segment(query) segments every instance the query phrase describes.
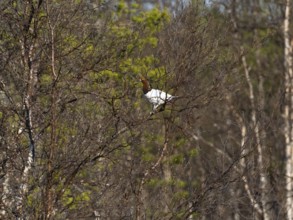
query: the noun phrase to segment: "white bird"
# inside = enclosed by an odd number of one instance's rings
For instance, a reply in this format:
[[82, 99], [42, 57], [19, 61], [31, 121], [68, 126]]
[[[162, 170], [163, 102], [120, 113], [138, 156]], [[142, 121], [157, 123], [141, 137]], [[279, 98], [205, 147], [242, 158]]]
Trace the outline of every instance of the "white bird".
[[140, 79], [143, 85], [143, 89], [144, 96], [153, 106], [153, 112], [151, 112], [151, 115], [155, 113], [156, 112], [165, 110], [164, 109], [166, 104], [178, 96], [173, 96], [163, 91], [156, 89], [152, 89], [148, 81], [148, 80], [141, 76]]

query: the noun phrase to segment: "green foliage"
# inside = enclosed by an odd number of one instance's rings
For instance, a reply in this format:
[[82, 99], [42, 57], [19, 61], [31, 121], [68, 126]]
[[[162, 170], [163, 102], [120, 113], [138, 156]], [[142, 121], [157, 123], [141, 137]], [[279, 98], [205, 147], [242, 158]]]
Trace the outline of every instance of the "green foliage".
[[160, 179], [156, 178], [152, 178], [148, 180], [147, 184], [148, 186], [153, 188], [163, 186], [164, 185], [164, 181]]
[[73, 126], [74, 125], [70, 123], [71, 125], [70, 127], [69, 124], [65, 123], [61, 123], [57, 125], [59, 126], [58, 127], [57, 132], [59, 135], [59, 141], [58, 139], [60, 146], [64, 145], [70, 142], [71, 137], [77, 135], [78, 129], [77, 127]]
[[179, 191], [180, 192], [176, 192], [174, 195], [174, 199], [181, 199], [188, 198], [189, 194], [189, 192], [185, 191]]
[[66, 206], [73, 206], [73, 203], [74, 199], [71, 195], [71, 191], [70, 189], [66, 189], [64, 193], [63, 192], [62, 203]]
[[182, 188], [186, 187], [187, 183], [185, 181], [178, 179], [174, 180], [172, 181], [174, 181], [174, 185], [178, 187], [178, 188]]
[[142, 56], [129, 56], [133, 53], [142, 53], [149, 47], [156, 48], [158, 43], [158, 38], [155, 34], [160, 31], [164, 24], [168, 22], [170, 18], [166, 11], [159, 11], [158, 9], [154, 9], [150, 11], [139, 11], [139, 8], [137, 4], [131, 4], [129, 10], [124, 1], [119, 1], [118, 8], [118, 13], [119, 17], [123, 18], [125, 16], [130, 14], [131, 19], [131, 23], [114, 22], [110, 29], [113, 35], [114, 35], [121, 39], [126, 39], [128, 38], [133, 39], [126, 45], [124, 53], [128, 56], [123, 59], [119, 61], [119, 71], [125, 73], [129, 72], [135, 74], [148, 73], [151, 75], [157, 75], [162, 72], [163, 67], [156, 68], [152, 69], [152, 66], [155, 66], [158, 61], [152, 54], [149, 55], [145, 54]]
[[34, 202], [33, 195], [31, 194], [27, 196], [27, 202], [28, 206], [32, 207], [34, 205], [33, 200]]
[[152, 151], [152, 148], [147, 146], [143, 148], [141, 153], [142, 157], [142, 160], [148, 162], [154, 161], [155, 157], [156, 158]]
[[136, 75], [147, 72], [149, 76], [153, 76], [160, 77], [161, 74], [162, 76], [162, 67], [160, 68], [150, 69], [150, 67], [151, 67], [159, 61], [152, 55], [148, 56], [146, 56], [142, 58], [129, 58], [125, 60], [120, 63], [120, 68], [122, 72], [130, 72]]
[[143, 31], [149, 32], [152, 34], [160, 30], [166, 22], [170, 21], [170, 17], [168, 12], [166, 11], [160, 11], [159, 9], [155, 8], [151, 10], [146, 12], [142, 12], [137, 15], [133, 16], [132, 19], [134, 22], [145, 27], [145, 30]]
[[64, 205], [69, 207], [69, 209], [75, 209], [79, 207], [77, 206], [83, 204], [81, 203], [86, 203], [90, 201], [90, 193], [86, 191], [84, 192], [78, 193], [80, 194], [74, 195], [72, 194], [72, 190], [68, 189], [66, 189], [62, 197], [62, 202]]
[[178, 154], [173, 154], [170, 159], [170, 164], [182, 164], [184, 161], [184, 155], [181, 153], [176, 153]]
[[40, 78], [40, 84], [46, 86], [47, 86], [51, 85], [52, 81], [52, 76], [49, 74], [43, 74]]

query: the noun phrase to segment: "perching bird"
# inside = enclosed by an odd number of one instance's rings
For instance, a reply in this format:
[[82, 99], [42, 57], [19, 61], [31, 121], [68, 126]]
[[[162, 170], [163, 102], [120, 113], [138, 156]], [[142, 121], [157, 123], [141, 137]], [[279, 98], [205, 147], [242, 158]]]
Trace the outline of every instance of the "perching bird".
[[163, 91], [156, 89], [152, 89], [148, 81], [148, 80], [141, 76], [140, 79], [143, 85], [143, 90], [142, 88], [145, 97], [153, 106], [153, 112], [151, 112], [151, 115], [155, 113], [156, 112], [165, 110], [164, 109], [166, 104], [178, 96], [173, 96]]

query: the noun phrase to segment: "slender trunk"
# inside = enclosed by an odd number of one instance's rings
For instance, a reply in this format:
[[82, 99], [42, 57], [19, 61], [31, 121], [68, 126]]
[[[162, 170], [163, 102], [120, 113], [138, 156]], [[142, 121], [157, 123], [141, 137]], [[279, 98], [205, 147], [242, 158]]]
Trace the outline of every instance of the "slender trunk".
[[35, 86], [37, 82], [37, 65], [34, 60], [34, 45], [28, 43], [25, 37], [22, 43], [21, 41], [22, 47], [22, 61], [24, 68], [24, 72], [28, 75], [27, 84], [27, 90], [24, 99], [23, 103], [24, 103], [23, 109], [25, 117], [25, 127], [27, 131], [28, 135], [29, 145], [29, 151], [24, 169], [22, 175], [21, 180], [20, 191], [20, 195], [16, 202], [19, 211], [24, 219], [26, 217], [24, 203], [23, 199], [27, 196], [29, 185], [29, 177], [31, 169], [32, 169], [35, 157], [35, 143], [34, 139], [33, 116], [33, 98], [35, 94]]
[[[23, 12], [24, 16], [23, 27], [23, 37], [19, 40], [19, 44], [21, 48], [21, 57], [20, 61], [22, 66], [25, 79], [24, 81], [26, 84], [26, 90], [23, 96], [23, 112], [25, 125], [19, 129], [19, 134], [21, 134], [23, 130], [26, 130], [28, 137], [29, 149], [27, 159], [23, 161], [23, 166], [24, 168], [21, 176], [14, 177], [12, 172], [8, 171], [5, 179], [3, 187], [4, 192], [4, 200], [5, 205], [10, 208], [13, 213], [21, 219], [25, 219], [27, 214], [26, 211], [26, 206], [25, 202], [28, 195], [29, 187], [29, 180], [35, 157], [35, 148], [33, 118], [34, 118], [33, 103], [34, 98], [35, 94], [35, 88], [37, 81], [37, 75], [38, 63], [36, 57], [35, 50], [36, 40], [35, 42], [36, 35], [30, 37], [31, 32], [33, 32], [34, 27], [32, 27], [32, 23], [35, 12], [31, 2], [25, 2], [23, 5]], [[19, 188], [16, 190], [9, 186], [10, 180], [15, 178], [19, 181]], [[6, 94], [9, 100], [12, 100]], [[2, 87], [6, 85], [3, 84]]]
[[285, 81], [285, 95], [286, 103], [284, 111], [285, 127], [285, 132], [284, 130], [285, 135], [286, 147], [286, 162], [285, 160], [286, 166], [286, 211], [288, 220], [293, 220], [293, 192], [292, 194], [293, 186], [293, 131], [292, 126], [293, 110], [292, 112], [293, 106], [292, 81], [293, 76], [292, 63], [292, 45], [290, 45], [290, 37], [289, 33], [290, 21], [290, 12], [291, 2], [290, 0], [286, 0], [285, 16], [284, 21], [284, 41], [285, 45], [284, 49]]
[[[278, 211], [274, 205], [275, 195], [272, 193], [274, 192], [271, 180], [270, 180], [268, 171], [264, 171], [266, 181], [263, 187], [264, 187], [264, 191], [262, 195], [262, 199], [266, 202], [264, 208], [263, 206], [264, 212], [264, 216], [265, 214], [268, 219], [273, 219], [271, 220], [277, 219]], [[265, 111], [265, 105], [266, 101], [265, 99], [264, 80], [264, 76], [261, 72], [258, 76], [259, 77], [258, 90], [259, 95], [258, 100], [260, 111], [263, 115]], [[260, 141], [263, 148], [267, 148], [267, 150], [263, 155], [265, 159], [264, 164], [268, 163], [271, 164], [271, 158], [269, 153], [269, 147], [267, 144], [267, 134], [266, 130], [263, 128], [259, 130], [259, 136], [261, 137]], [[263, 68], [262, 67], [260, 59], [260, 51], [258, 50], [257, 49], [256, 56], [258, 68], [259, 69]], [[264, 127], [264, 121], [262, 117], [259, 117], [259, 121], [263, 126], [261, 127]], [[265, 167], [262, 168], [266, 169]]]
[[53, 24], [48, 20], [50, 30], [51, 38], [51, 67], [52, 73], [51, 71], [52, 80], [51, 101], [52, 102], [51, 113], [51, 131], [49, 151], [49, 156], [47, 166], [47, 170], [48, 180], [46, 188], [46, 197], [45, 206], [46, 218], [49, 219], [54, 216], [53, 197], [53, 193], [52, 189], [53, 183], [52, 184], [53, 174], [53, 166], [55, 151], [57, 143], [57, 134], [56, 130], [57, 124], [57, 98], [58, 93], [57, 88], [57, 78], [55, 56], [55, 33]]
[[[275, 218], [269, 213], [270, 208], [269, 206], [271, 202], [269, 197], [270, 183], [269, 177], [266, 171], [265, 162], [264, 151], [265, 147], [261, 139], [261, 135], [260, 122], [257, 114], [257, 110], [256, 103], [252, 81], [250, 75], [250, 68], [247, 63], [246, 57], [244, 53], [245, 52], [244, 47], [240, 44], [240, 50], [242, 55], [241, 60], [244, 68], [244, 72], [249, 91], [249, 97], [251, 108], [251, 123], [253, 130], [256, 142], [257, 156], [257, 166], [259, 167], [260, 189], [261, 197], [260, 199], [262, 211], [261, 212], [264, 220], [269, 220]], [[235, 1], [233, 1], [232, 10], [232, 19], [234, 24], [235, 32], [235, 39], [240, 40], [240, 37], [238, 33], [238, 26], [235, 9], [236, 5]], [[258, 214], [261, 210], [257, 210]]]
[[[33, 125], [33, 121], [32, 98], [34, 94], [34, 88], [36, 80], [36, 72], [34, 69], [30, 69], [29, 71], [28, 88], [26, 96], [24, 99], [25, 124], [26, 129], [28, 133], [29, 145], [29, 152], [27, 158], [26, 164], [23, 171], [22, 176], [21, 194], [22, 194], [19, 201], [17, 202], [19, 209], [24, 209], [23, 204], [24, 206], [22, 199], [27, 195], [29, 184], [28, 186], [30, 172], [33, 166], [33, 164], [35, 156], [35, 147]], [[22, 213], [23, 217], [25, 215], [23, 210]], [[31, 57], [28, 59], [31, 60]]]
[[244, 174], [244, 170], [246, 167], [246, 156], [249, 153], [246, 145], [247, 141], [247, 129], [245, 124], [241, 116], [232, 108], [231, 109], [232, 113], [233, 113], [237, 120], [239, 125], [241, 126], [241, 141], [240, 148], [241, 146], [240, 152], [241, 150], [240, 162], [240, 166], [239, 171], [241, 171], [242, 175], [242, 179], [244, 186], [244, 188], [247, 194], [251, 204], [254, 209], [258, 214], [259, 215], [263, 215], [263, 211], [258, 201], [255, 199], [253, 194], [249, 185], [248, 179], [246, 174]]
[[[255, 100], [253, 88], [252, 83], [250, 78], [249, 69], [246, 60], [246, 58], [243, 54], [242, 58], [242, 62], [244, 67], [245, 72], [245, 76], [249, 87], [249, 96], [251, 104], [252, 113], [251, 114], [251, 119], [254, 130], [255, 138], [256, 138], [257, 156], [257, 162], [259, 169], [260, 178], [261, 200], [263, 212], [263, 216], [264, 220], [266, 220], [275, 219], [272, 212], [270, 214], [269, 210], [271, 210], [270, 203], [271, 203], [269, 194], [270, 186], [270, 181], [267, 173], [266, 170], [264, 158], [264, 150], [265, 146], [263, 144], [261, 140], [261, 135], [260, 122], [257, 118]], [[243, 47], [242, 49], [242, 54], [243, 52]]]

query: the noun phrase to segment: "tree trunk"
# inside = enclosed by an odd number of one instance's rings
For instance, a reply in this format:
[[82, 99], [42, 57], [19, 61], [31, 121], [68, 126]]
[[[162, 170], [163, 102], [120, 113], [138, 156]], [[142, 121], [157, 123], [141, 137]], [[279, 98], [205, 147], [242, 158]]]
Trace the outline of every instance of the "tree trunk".
[[[53, 188], [52, 190], [53, 184], [53, 170], [55, 155], [55, 151], [57, 147], [57, 111], [58, 91], [57, 84], [58, 76], [56, 71], [55, 46], [56, 48], [55, 41], [55, 28], [56, 24], [53, 23], [50, 18], [51, 14], [51, 10], [49, 8], [46, 4], [46, 8], [48, 16], [48, 24], [50, 32], [51, 54], [51, 75], [52, 79], [51, 96], [51, 104], [52, 102], [51, 111], [51, 115], [50, 122], [51, 126], [50, 143], [48, 151], [49, 152], [47, 164], [47, 173], [48, 179], [46, 189], [46, 199], [44, 200], [45, 204], [44, 203], [45, 209], [46, 219], [50, 219], [55, 215], [53, 200]], [[60, 12], [56, 13], [59, 14]]]
[[[249, 98], [250, 102], [251, 110], [250, 122], [252, 127], [255, 138], [255, 141], [257, 153], [257, 165], [259, 169], [259, 179], [260, 197], [261, 209], [256, 209], [259, 214], [260, 212], [264, 220], [271, 220], [275, 219], [275, 214], [274, 210], [270, 208], [271, 200], [270, 194], [271, 186], [269, 176], [266, 170], [266, 165], [267, 160], [265, 156], [265, 151], [266, 147], [264, 142], [261, 136], [265, 132], [261, 130], [261, 122], [257, 113], [258, 109], [256, 103], [255, 93], [252, 80], [251, 78], [250, 67], [247, 62], [244, 46], [242, 45], [239, 46], [240, 49], [242, 65], [243, 65], [245, 77], [248, 87]], [[235, 40], [241, 40], [238, 32], [238, 26], [236, 14], [236, 3], [237, 2], [233, 1], [232, 8], [232, 18], [235, 30]], [[265, 102], [264, 101], [262, 78], [261, 79], [259, 85], [260, 96], [259, 98], [261, 103], [260, 110], [263, 110], [264, 106], [261, 104]]]
[[[25, 129], [27, 130], [29, 143], [29, 151], [24, 169], [21, 177], [20, 194], [21, 195], [16, 203], [20, 212], [25, 219], [25, 211], [23, 198], [27, 196], [29, 186], [28, 181], [29, 183], [29, 175], [32, 168], [35, 156], [35, 146], [33, 124], [33, 98], [35, 94], [35, 86], [37, 82], [37, 71], [38, 65], [36, 62], [35, 46], [34, 43], [30, 42], [29, 41], [26, 36], [25, 36], [21, 43], [22, 51], [22, 62], [24, 69], [24, 71], [27, 76], [27, 86], [26, 93], [23, 99], [23, 109], [25, 117]], [[33, 16], [32, 14], [28, 16]], [[33, 13], [32, 11], [29, 13]]]
[[293, 186], [293, 132], [292, 125], [293, 111], [292, 113], [293, 107], [292, 80], [293, 75], [292, 64], [292, 45], [290, 45], [290, 37], [289, 33], [290, 19], [290, 12], [291, 2], [290, 0], [286, 0], [285, 16], [284, 21], [284, 41], [285, 45], [284, 50], [285, 79], [285, 98], [286, 102], [284, 112], [285, 125], [285, 129], [286, 153], [286, 200], [287, 220], [293, 220], [293, 192], [292, 194]]

